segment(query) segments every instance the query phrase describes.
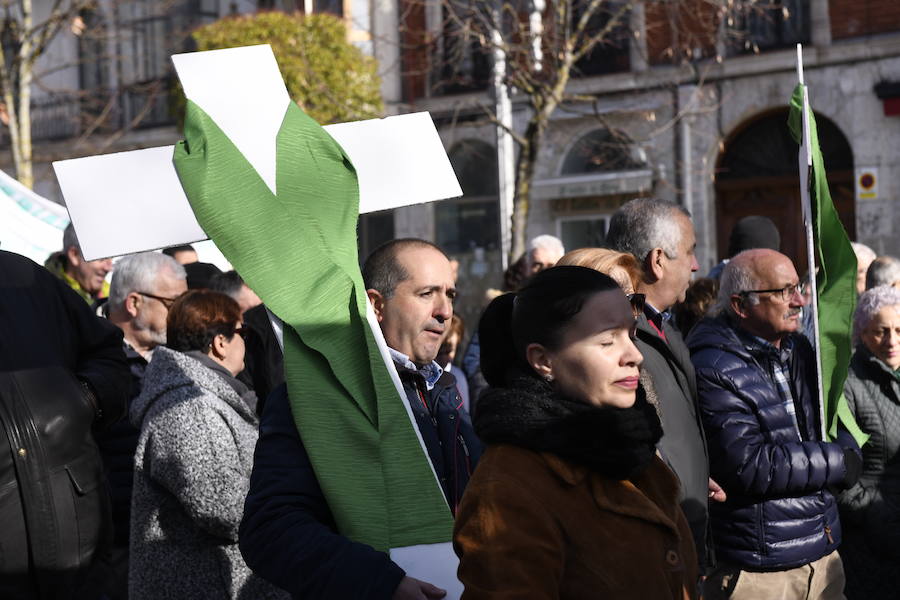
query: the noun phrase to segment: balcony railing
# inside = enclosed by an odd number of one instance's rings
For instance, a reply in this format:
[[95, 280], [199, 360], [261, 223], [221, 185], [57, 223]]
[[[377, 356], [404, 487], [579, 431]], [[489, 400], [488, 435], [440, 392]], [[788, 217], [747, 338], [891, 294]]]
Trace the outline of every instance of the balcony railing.
[[[57, 141], [94, 133], [109, 134], [126, 129], [138, 129], [174, 125], [176, 121], [169, 105], [169, 91], [171, 87], [171, 79], [161, 79], [156, 81], [135, 83], [119, 90], [96, 90], [88, 92], [64, 92], [36, 98], [31, 103], [31, 129], [33, 142]], [[9, 128], [3, 127], [0, 131], [0, 144], [5, 145], [9, 143]]]
[[809, 43], [811, 35], [811, 23], [809, 9], [809, 0], [774, 0], [765, 7], [750, 7], [745, 14], [738, 17], [733, 38], [728, 40], [728, 51], [730, 55], [748, 54], [793, 47], [798, 43]]

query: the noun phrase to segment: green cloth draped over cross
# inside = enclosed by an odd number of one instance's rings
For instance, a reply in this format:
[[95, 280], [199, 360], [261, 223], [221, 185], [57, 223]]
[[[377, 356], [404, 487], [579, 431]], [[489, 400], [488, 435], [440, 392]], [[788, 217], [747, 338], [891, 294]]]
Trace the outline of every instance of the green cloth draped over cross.
[[[851, 433], [861, 447], [869, 437], [858, 426], [843, 395], [843, 388], [847, 375], [852, 352], [851, 339], [852, 318], [856, 302], [856, 283], [857, 261], [848, 237], [835, 209], [828, 186], [823, 157], [819, 144], [815, 119], [812, 110], [808, 107], [809, 132], [808, 148], [812, 158], [811, 197], [814, 237], [819, 269], [817, 279], [819, 335], [819, 359], [822, 376], [826, 431], [832, 439], [836, 436], [839, 421]], [[798, 83], [791, 97], [788, 125], [795, 141], [800, 145], [803, 137], [803, 85]]]
[[329, 134], [290, 101], [277, 137], [276, 194], [266, 184], [218, 125], [197, 105], [188, 100], [184, 141], [175, 146], [175, 168], [197, 220], [230, 262], [284, 324], [285, 378], [295, 423], [341, 534], [380, 550], [450, 541], [453, 518], [366, 318], [367, 299], [357, 260], [356, 229], [359, 199], [357, 174], [348, 156]]

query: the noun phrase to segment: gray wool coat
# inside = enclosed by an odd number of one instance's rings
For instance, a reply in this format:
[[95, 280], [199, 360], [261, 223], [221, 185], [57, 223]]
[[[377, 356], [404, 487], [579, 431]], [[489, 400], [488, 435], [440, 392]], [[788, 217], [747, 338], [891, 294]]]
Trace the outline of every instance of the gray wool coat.
[[896, 567], [900, 559], [900, 381], [890, 368], [861, 346], [853, 356], [844, 391], [845, 396], [858, 424], [871, 438], [862, 446], [863, 468], [859, 481], [852, 487], [842, 493], [838, 498], [844, 532], [844, 542], [840, 549], [847, 573], [847, 598], [865, 597], [880, 598], [895, 597], [900, 586], [900, 570]]
[[131, 405], [129, 418], [141, 430], [136, 453], [131, 519], [129, 593], [131, 600], [158, 599], [251, 599], [288, 598], [288, 594], [250, 573], [238, 549], [238, 528], [241, 521], [258, 433], [258, 419], [224, 376], [185, 354], [158, 346], [145, 373], [142, 393]]

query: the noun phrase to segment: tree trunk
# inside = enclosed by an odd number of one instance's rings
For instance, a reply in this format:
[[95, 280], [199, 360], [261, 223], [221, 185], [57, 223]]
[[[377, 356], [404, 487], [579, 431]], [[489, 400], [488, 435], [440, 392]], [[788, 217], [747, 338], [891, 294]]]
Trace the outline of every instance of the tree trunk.
[[[18, 180], [31, 190], [34, 186], [33, 169], [33, 157], [30, 104], [33, 67], [29, 59], [32, 51], [31, 35], [24, 35], [22, 41], [19, 57], [19, 73], [18, 78], [19, 104], [17, 113], [18, 123], [18, 134], [19, 162], [16, 166]], [[23, 15], [23, 32], [32, 32], [32, 0], [22, 0], [21, 4]]]
[[30, 97], [31, 73], [30, 69], [23, 69], [20, 75], [20, 82], [18, 120], [18, 162], [16, 166], [17, 178], [21, 183], [30, 189], [34, 187], [33, 166], [33, 153], [31, 131]]
[[513, 208], [511, 242], [509, 264], [513, 264], [524, 252], [526, 247], [526, 232], [528, 216], [530, 205], [530, 196], [538, 150], [541, 144], [546, 123], [543, 113], [539, 111], [533, 115], [528, 124], [524, 137], [525, 142], [521, 147], [517, 158], [516, 173], [516, 190]]

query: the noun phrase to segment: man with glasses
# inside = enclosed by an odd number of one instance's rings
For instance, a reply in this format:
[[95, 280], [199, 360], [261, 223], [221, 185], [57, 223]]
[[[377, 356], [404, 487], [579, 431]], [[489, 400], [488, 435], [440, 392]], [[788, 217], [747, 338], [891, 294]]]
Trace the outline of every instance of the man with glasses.
[[702, 418], [709, 448], [711, 474], [727, 492], [727, 501], [710, 507], [711, 521], [719, 565], [705, 583], [704, 598], [743, 598], [818, 599], [843, 598], [844, 574], [837, 548], [842, 538], [834, 490], [850, 487], [860, 475], [861, 461], [858, 448], [850, 435], [841, 430], [835, 442], [827, 442], [822, 433], [822, 411], [818, 400], [815, 356], [809, 340], [800, 333], [800, 312], [807, 302], [794, 265], [787, 256], [766, 248], [738, 253], [723, 270], [715, 316], [700, 322], [687, 339], [696, 371]]
[[[155, 347], [166, 343], [166, 326], [168, 311], [175, 300], [187, 290], [185, 269], [169, 256], [154, 251], [127, 256], [118, 262], [112, 278], [108, 307], [108, 319], [124, 333], [124, 349], [131, 373], [132, 381], [129, 403], [140, 394], [143, 375]], [[101, 558], [105, 571], [106, 595], [112, 600], [127, 598], [129, 529], [134, 455], [140, 433], [125, 417], [105, 431], [95, 433], [95, 439], [100, 449], [110, 489], [114, 529], [114, 547], [109, 554]]]

